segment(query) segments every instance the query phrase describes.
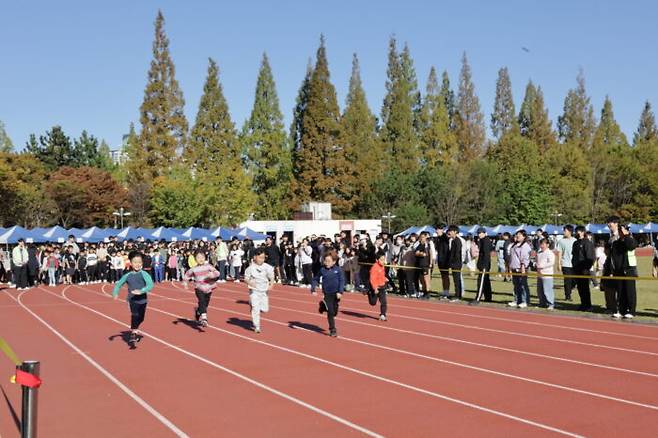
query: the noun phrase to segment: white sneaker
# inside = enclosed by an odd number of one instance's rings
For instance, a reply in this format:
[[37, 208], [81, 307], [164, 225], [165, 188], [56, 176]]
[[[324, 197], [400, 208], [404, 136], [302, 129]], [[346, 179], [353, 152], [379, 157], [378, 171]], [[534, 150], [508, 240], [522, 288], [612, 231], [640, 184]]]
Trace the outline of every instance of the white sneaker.
[[622, 315], [618, 312], [617, 312], [610, 316], [613, 318], [617, 319], [621, 319], [622, 317]]
[[519, 307], [519, 305], [515, 302], [509, 302], [508, 305], [510, 307]]
[[306, 285], [302, 284], [299, 284], [299, 288], [306, 288]]
[[387, 317], [384, 315], [380, 315], [380, 316], [379, 320], [382, 321], [387, 321]]
[[16, 288], [16, 285], [14, 284], [9, 284], [9, 288]]
[[554, 310], [554, 306], [552, 305], [551, 305], [547, 307], [547, 310]]
[[518, 308], [527, 308], [527, 304], [525, 303], [520, 303], [518, 306]]
[[240, 280], [234, 280], [234, 283], [240, 283]]
[[633, 319], [634, 316], [632, 314], [628, 313], [624, 315], [624, 319]]

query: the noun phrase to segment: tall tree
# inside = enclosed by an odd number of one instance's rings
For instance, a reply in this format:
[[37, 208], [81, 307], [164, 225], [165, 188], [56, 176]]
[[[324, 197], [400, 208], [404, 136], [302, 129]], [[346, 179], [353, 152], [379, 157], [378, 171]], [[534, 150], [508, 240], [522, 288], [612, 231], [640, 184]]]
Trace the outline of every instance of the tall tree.
[[149, 212], [153, 224], [158, 226], [179, 227], [201, 226], [210, 227], [209, 219], [206, 188], [199, 179], [192, 176], [190, 169], [180, 165], [176, 165], [164, 176], [158, 177], [154, 182]]
[[485, 144], [485, 134], [484, 117], [481, 111], [479, 100], [475, 92], [470, 66], [464, 52], [462, 59], [462, 64], [457, 102], [456, 133], [462, 159], [467, 161], [483, 154]]
[[343, 184], [352, 184], [351, 176], [345, 171], [347, 164], [341, 141], [340, 111], [338, 106], [335, 88], [331, 82], [323, 35], [316, 56], [315, 67], [311, 76], [308, 91], [308, 100], [303, 116], [301, 143], [299, 149], [295, 151], [293, 164], [295, 179], [293, 184], [294, 202], [296, 206], [308, 201], [315, 200], [331, 202], [339, 215], [349, 212], [351, 200], [341, 196], [336, 187], [339, 180]]
[[250, 117], [246, 122], [242, 131], [242, 139], [246, 152], [248, 168], [253, 179], [253, 189], [258, 197], [255, 214], [258, 219], [287, 219], [290, 215], [287, 203], [289, 197], [292, 172], [291, 154], [285, 131], [274, 80], [267, 55], [263, 54], [257, 82], [254, 103]]
[[140, 121], [142, 128], [140, 135], [140, 145], [146, 151], [143, 155], [144, 161], [137, 167], [147, 174], [148, 181], [160, 175], [173, 164], [185, 146], [188, 126], [184, 113], [184, 101], [183, 94], [175, 77], [175, 67], [169, 51], [169, 42], [164, 29], [164, 17], [159, 10], [155, 23], [155, 36], [153, 44], [153, 57], [148, 74], [148, 79], [144, 94], [144, 99], [140, 109]]
[[131, 223], [139, 226], [143, 226], [147, 224], [150, 192], [150, 186], [152, 182], [152, 175], [142, 167], [146, 161], [146, 150], [141, 146], [140, 139], [135, 130], [134, 124], [131, 121], [125, 144], [126, 161], [123, 163], [121, 175], [125, 183], [130, 186], [130, 190], [128, 194], [128, 204], [131, 211]]
[[75, 163], [76, 167], [85, 166], [94, 166], [98, 160], [99, 148], [99, 144], [98, 140], [95, 136], [91, 135], [84, 129], [79, 139], [74, 139], [74, 149]]
[[294, 153], [301, 149], [301, 139], [303, 131], [303, 119], [308, 101], [308, 97], [311, 77], [314, 69], [311, 59], [309, 58], [307, 65], [305, 76], [300, 87], [296, 100], [296, 104], [293, 110], [293, 119], [290, 128], [290, 137], [291, 149], [293, 152], [293, 160], [294, 158]]
[[579, 147], [585, 151], [590, 150], [594, 132], [596, 127], [596, 123], [590, 99], [586, 92], [584, 75], [581, 69], [577, 77], [577, 88], [569, 90], [564, 102], [563, 114], [558, 117], [558, 130], [560, 138], [563, 142]]
[[417, 86], [410, 56], [406, 46], [402, 54], [398, 54], [395, 37], [391, 37], [389, 44], [388, 64], [386, 88], [387, 92], [383, 104], [381, 117], [383, 126], [381, 133], [381, 137], [385, 143], [390, 159], [390, 165], [406, 171], [415, 169], [418, 164], [418, 150], [415, 121], [418, 101]]
[[98, 149], [98, 153], [96, 159], [92, 164], [92, 166], [105, 170], [110, 171], [115, 169], [111, 156], [111, 151], [109, 146], [105, 140], [101, 140], [101, 142]]
[[11, 152], [13, 149], [13, 143], [7, 132], [6, 132], [4, 123], [0, 120], [0, 152]]
[[208, 71], [194, 126], [191, 132], [189, 144], [185, 154], [186, 162], [191, 166], [197, 178], [201, 179], [208, 187], [207, 193], [213, 195], [208, 200], [209, 208], [212, 224], [233, 225], [245, 220], [253, 212], [255, 196], [251, 189], [251, 179], [242, 166], [242, 152], [235, 127], [230, 115], [228, 106], [219, 79], [219, 69], [214, 59], [209, 59]]
[[507, 67], [504, 67], [499, 70], [496, 85], [496, 93], [494, 107], [491, 117], [491, 129], [495, 138], [499, 140], [504, 135], [510, 131], [518, 127], [514, 103], [512, 93], [511, 82]]
[[454, 92], [451, 88], [448, 72], [444, 70], [442, 74], [442, 83], [441, 87], [440, 94], [444, 101], [445, 106], [448, 112], [450, 123], [450, 128], [454, 130], [455, 124], [455, 117], [456, 109], [455, 96]]
[[432, 66], [428, 79], [425, 96], [419, 118], [421, 159], [424, 164], [429, 167], [434, 167], [442, 163], [448, 163], [455, 159], [457, 155], [457, 150], [456, 140], [454, 134], [450, 129], [450, 118], [449, 113], [446, 107], [445, 100], [441, 94], [435, 69]]
[[656, 123], [654, 114], [651, 108], [651, 103], [647, 100], [644, 105], [640, 118], [637, 130], [634, 134], [633, 139], [633, 145], [636, 146], [641, 143], [653, 142], [658, 140], [658, 130], [656, 127]]
[[535, 87], [531, 80], [527, 84], [523, 102], [519, 113], [518, 120], [521, 135], [527, 137], [539, 146], [540, 152], [544, 153], [549, 148], [556, 143], [555, 133], [552, 128], [549, 115], [544, 103], [543, 93], [540, 87]]
[[354, 183], [350, 185], [341, 184], [339, 189], [343, 197], [350, 199], [356, 204], [362, 204], [365, 196], [372, 182], [368, 175], [381, 175], [385, 167], [385, 153], [382, 142], [376, 136], [376, 118], [372, 113], [368, 105], [361, 80], [359, 62], [356, 54], [353, 55], [352, 69], [345, 109], [341, 119], [342, 141], [344, 148], [344, 155], [347, 162], [347, 168]]
[[26, 145], [26, 150], [34, 155], [41, 161], [42, 161], [49, 170], [54, 170], [60, 167], [76, 165], [76, 160], [74, 148], [69, 137], [67, 137], [60, 126], [54, 126], [51, 130], [47, 131], [44, 135], [39, 137], [38, 143], [34, 134], [30, 135], [30, 138]]

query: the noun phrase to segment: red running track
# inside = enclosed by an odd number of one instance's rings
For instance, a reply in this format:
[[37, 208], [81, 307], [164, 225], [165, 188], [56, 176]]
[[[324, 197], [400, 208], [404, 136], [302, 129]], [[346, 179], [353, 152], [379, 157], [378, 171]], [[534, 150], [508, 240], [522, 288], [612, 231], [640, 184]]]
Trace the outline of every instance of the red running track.
[[[125, 301], [109, 298], [109, 284], [36, 289], [25, 292], [5, 290], [0, 293], [0, 333], [23, 359], [41, 359], [44, 385], [40, 391], [39, 430], [43, 437], [91, 436], [401, 436], [655, 436], [658, 423], [658, 326], [541, 314], [511, 310], [389, 298], [389, 322], [377, 321], [378, 313], [361, 294], [345, 294], [338, 319], [339, 339], [326, 336], [326, 318], [316, 312], [318, 298], [301, 289], [278, 286], [270, 293], [270, 312], [263, 315], [261, 335], [251, 332], [248, 299], [244, 284], [221, 284], [213, 295], [209, 312], [210, 326], [202, 330], [188, 320], [193, 312], [195, 296], [178, 284], [162, 283], [151, 292], [142, 341], [132, 351], [122, 338], [130, 317]], [[0, 403], [0, 437], [19, 435], [12, 410], [20, 417], [20, 389], [3, 378], [0, 383], [4, 395]], [[7, 378], [13, 366], [6, 360]]]

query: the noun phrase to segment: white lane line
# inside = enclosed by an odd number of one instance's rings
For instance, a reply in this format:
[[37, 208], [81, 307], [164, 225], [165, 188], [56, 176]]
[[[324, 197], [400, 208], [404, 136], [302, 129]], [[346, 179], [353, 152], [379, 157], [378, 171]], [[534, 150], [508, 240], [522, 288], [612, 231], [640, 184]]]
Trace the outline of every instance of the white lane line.
[[27, 292], [23, 291], [18, 296], [18, 298], [14, 298], [22, 308], [30, 314], [49, 330], [94, 367], [115, 385], [119, 388], [159, 421], [170, 430], [178, 437], [188, 437], [188, 435], [181, 430], [168, 419], [135, 393], [112, 374], [93, 359], [87, 354], [81, 350], [72, 342], [24, 304], [21, 297]]
[[[260, 382], [189, 351], [168, 342], [156, 336], [140, 330], [142, 334], [170, 348], [220, 370], [271, 393], [294, 403], [364, 434], [376, 438], [383, 438], [383, 436], [343, 418], [310, 404], [290, 395], [266, 385]], [[79, 307], [87, 310], [129, 329], [129, 325], [94, 309], [69, 299], [66, 295], [66, 290], [63, 290], [60, 295], [55, 294], [47, 290], [44, 290], [54, 296], [67, 301]], [[183, 319], [182, 315], [172, 315]], [[90, 291], [79, 286], [76, 286], [83, 290]], [[149, 310], [158, 310], [150, 307]]]
[[[568, 436], [579, 437], [580, 435], [547, 425], [510, 414], [492, 409], [473, 403], [458, 399], [401, 382], [372, 374], [367, 372], [334, 362], [302, 352], [246, 336], [208, 324], [208, 328], [251, 342], [296, 355], [357, 374], [407, 389], [436, 398], [502, 417], [528, 425]], [[174, 317], [179, 318], [184, 318], [184, 316], [176, 314], [150, 306], [149, 310], [154, 311]], [[113, 319], [93, 309], [89, 310], [104, 316], [109, 319]], [[86, 306], [79, 304], [81, 306], [86, 308]]]
[[[569, 363], [627, 373], [654, 378], [658, 378], [658, 374], [605, 365], [566, 358], [558, 356], [554, 356], [503, 347], [455, 338], [447, 337], [391, 327], [382, 325], [377, 325], [354, 320], [349, 318], [345, 318], [340, 320], [348, 323], [366, 326], [423, 337], [485, 348], [501, 351], [510, 352], [523, 355]], [[271, 308], [275, 308], [311, 315], [316, 315], [315, 313], [307, 312], [290, 308], [270, 305]], [[239, 293], [235, 291], [228, 291], [234, 293]]]
[[[658, 341], [658, 337], [638, 335], [626, 333], [569, 326], [508, 318], [504, 318], [484, 315], [449, 311], [419, 307], [407, 306], [396, 304], [395, 308], [405, 308], [416, 310], [449, 314], [454, 314], [469, 317], [513, 322], [523, 324], [551, 327], [571, 330], [611, 335], [614, 336], [627, 337]], [[596, 319], [591, 319], [574, 316], [559, 314], [554, 314], [532, 313], [526, 312], [521, 315], [536, 316], [546, 318], [552, 317], [571, 320], [575, 322], [589, 322], [601, 324], [608, 326], [615, 323], [608, 320]], [[513, 310], [507, 310], [494, 308], [486, 306], [486, 311], [498, 312], [510, 315]], [[440, 302], [427, 302], [426, 304], [430, 306], [443, 306], [448, 305], [457, 309], [457, 304], [448, 304]], [[304, 294], [284, 288], [275, 291], [299, 296]], [[388, 297], [398, 302], [409, 302], [409, 299], [395, 296], [396, 295], [388, 295]], [[658, 328], [658, 326], [654, 326], [647, 324], [638, 323], [634, 326], [652, 329]], [[617, 322], [616, 327], [628, 328], [628, 326], [618, 325], [622, 322]], [[348, 298], [357, 294], [345, 294]], [[485, 307], [480, 307], [480, 309], [485, 309]]]
[[[589, 391], [552, 383], [540, 380], [514, 375], [480, 367], [426, 355], [357, 339], [341, 336], [341, 339], [375, 348], [389, 351], [437, 362], [481, 372], [526, 382], [545, 386], [557, 389], [576, 393], [635, 406], [654, 410], [658, 410], [658, 406], [643, 403]], [[261, 320], [271, 322], [278, 325], [302, 330], [312, 334], [323, 335], [303, 327], [261, 316]], [[210, 305], [209, 308], [231, 314], [249, 317], [252, 315]], [[157, 296], [185, 304], [189, 304], [185, 301], [156, 294]], [[320, 314], [314, 316], [324, 319]], [[181, 290], [181, 292], [192, 293], [190, 292]], [[224, 300], [233, 301], [229, 299], [223, 298]]]

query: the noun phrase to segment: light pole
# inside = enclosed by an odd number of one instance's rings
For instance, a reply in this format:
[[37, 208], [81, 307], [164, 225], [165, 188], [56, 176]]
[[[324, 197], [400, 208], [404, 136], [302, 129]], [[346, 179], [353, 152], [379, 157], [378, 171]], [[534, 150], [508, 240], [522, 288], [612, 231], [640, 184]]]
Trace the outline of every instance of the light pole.
[[[119, 216], [120, 218], [121, 230], [124, 226], [124, 217], [126, 216], [130, 216], [131, 214], [130, 212], [126, 212], [122, 206], [118, 211], [113, 212], [113, 214], [114, 216]], [[116, 227], [116, 217], [115, 218], [115, 229]]]
[[391, 214], [391, 212], [386, 213], [388, 214], [382, 216], [382, 219], [384, 219], [388, 221], [388, 232], [390, 235], [391, 231], [391, 220], [395, 218], [396, 218], [396, 216]]
[[558, 218], [562, 217], [562, 214], [556, 211], [552, 213], [552, 215], [554, 218], [554, 223], [556, 227], [558, 224]]

